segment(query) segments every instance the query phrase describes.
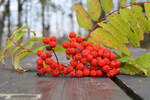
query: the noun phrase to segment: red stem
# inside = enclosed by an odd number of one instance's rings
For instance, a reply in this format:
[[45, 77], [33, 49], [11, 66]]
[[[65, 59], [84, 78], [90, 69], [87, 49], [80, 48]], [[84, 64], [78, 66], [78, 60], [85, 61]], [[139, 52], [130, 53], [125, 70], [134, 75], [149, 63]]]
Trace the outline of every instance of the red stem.
[[105, 16], [104, 17], [99, 19], [96, 23], [97, 24], [93, 24], [95, 25], [90, 29], [89, 28], [89, 33], [87, 37], [88, 39], [90, 37], [90, 33], [96, 29], [98, 25], [98, 23], [100, 23], [101, 22], [114, 13], [118, 12], [121, 8], [122, 9], [135, 5], [137, 5], [145, 3], [150, 3], [150, 1], [146, 1], [144, 2], [132, 3], [132, 4], [120, 7], [118, 9], [113, 11], [109, 13]]

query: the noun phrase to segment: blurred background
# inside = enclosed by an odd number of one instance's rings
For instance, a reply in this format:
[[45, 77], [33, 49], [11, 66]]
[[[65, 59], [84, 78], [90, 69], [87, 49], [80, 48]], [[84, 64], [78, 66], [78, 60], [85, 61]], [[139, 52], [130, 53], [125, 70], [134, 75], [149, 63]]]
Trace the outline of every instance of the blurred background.
[[[74, 31], [82, 35], [87, 35], [87, 33], [84, 29], [80, 28], [76, 20], [75, 13], [72, 7], [73, 4], [76, 3], [81, 3], [86, 9], [86, 0], [0, 0], [0, 47], [3, 46], [4, 46], [5, 42], [4, 42], [7, 37], [11, 32], [13, 30], [18, 27], [25, 26], [29, 27], [30, 29], [35, 31], [36, 32], [38, 37], [43, 36], [56, 36], [62, 40], [62, 41], [66, 39], [69, 32]], [[142, 47], [147, 48], [149, 48], [150, 46], [149, 44], [150, 40], [150, 35], [147, 35], [145, 41], [141, 43], [143, 44]], [[120, 0], [113, 0], [114, 4], [114, 9], [117, 9], [118, 7], [118, 1]], [[33, 37], [33, 35], [31, 34], [27, 34], [23, 39]], [[149, 1], [147, 0], [136, 0], [139, 1]], [[130, 0], [128, 0], [127, 3], [128, 5], [130, 2]]]

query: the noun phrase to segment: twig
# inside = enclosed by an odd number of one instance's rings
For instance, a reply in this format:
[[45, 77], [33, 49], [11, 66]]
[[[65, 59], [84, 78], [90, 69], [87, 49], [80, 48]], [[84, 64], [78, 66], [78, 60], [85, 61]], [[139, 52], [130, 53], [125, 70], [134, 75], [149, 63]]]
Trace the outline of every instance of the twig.
[[150, 1], [146, 1], [144, 2], [132, 3], [132, 4], [120, 7], [116, 10], [113, 11], [109, 13], [105, 16], [101, 18], [95, 23], [91, 29], [90, 28], [88, 34], [87, 38], [91, 37], [90, 36], [90, 33], [94, 31], [98, 26], [98, 22], [99, 23], [103, 21], [108, 17], [114, 13], [118, 12], [120, 9], [128, 8], [129, 7], [135, 5], [137, 5], [145, 3], [150, 3]]
[[53, 52], [58, 64], [59, 64], [59, 61], [57, 56], [53, 48], [52, 50]]

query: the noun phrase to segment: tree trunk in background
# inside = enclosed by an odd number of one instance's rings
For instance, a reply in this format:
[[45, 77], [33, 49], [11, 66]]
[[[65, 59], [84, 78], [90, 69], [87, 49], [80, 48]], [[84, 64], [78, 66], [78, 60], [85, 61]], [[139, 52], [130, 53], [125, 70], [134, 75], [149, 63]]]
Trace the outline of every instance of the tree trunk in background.
[[62, 36], [64, 35], [64, 14], [66, 13], [62, 12], [61, 16], [61, 20], [60, 24]]
[[46, 5], [42, 4], [42, 31], [43, 37], [46, 37], [45, 28], [45, 6]]
[[22, 20], [21, 22], [22, 14], [22, 8], [23, 2], [22, 4], [21, 0], [17, 0], [18, 2], [18, 25], [16, 26], [21, 27], [22, 25]]
[[11, 31], [11, 20], [10, 16], [11, 18], [10, 5], [10, 0], [8, 0], [8, 5], [7, 9], [8, 17], [8, 27], [7, 25], [8, 29], [8, 37], [10, 35]]
[[[7, 2], [4, 8], [4, 12], [3, 10], [2, 15], [0, 18], [0, 49], [2, 45], [2, 40], [4, 29], [5, 24], [5, 20], [8, 15], [7, 10], [8, 6], [8, 2]], [[3, 3], [5, 2], [1, 2], [1, 6]]]

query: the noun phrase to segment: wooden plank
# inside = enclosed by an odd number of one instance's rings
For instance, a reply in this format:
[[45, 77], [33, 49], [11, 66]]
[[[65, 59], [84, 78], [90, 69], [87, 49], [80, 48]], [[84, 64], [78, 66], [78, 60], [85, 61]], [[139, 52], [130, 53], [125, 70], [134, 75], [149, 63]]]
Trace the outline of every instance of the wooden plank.
[[150, 77], [144, 77], [132, 76], [124, 75], [120, 75], [116, 77], [119, 78], [125, 85], [131, 89], [137, 94], [143, 98], [145, 99], [143, 100], [150, 100]]
[[70, 78], [64, 80], [66, 80], [65, 82], [62, 98], [62, 100], [131, 100], [120, 88], [109, 79], [107, 78], [93, 78], [88, 77], [84, 78]]

